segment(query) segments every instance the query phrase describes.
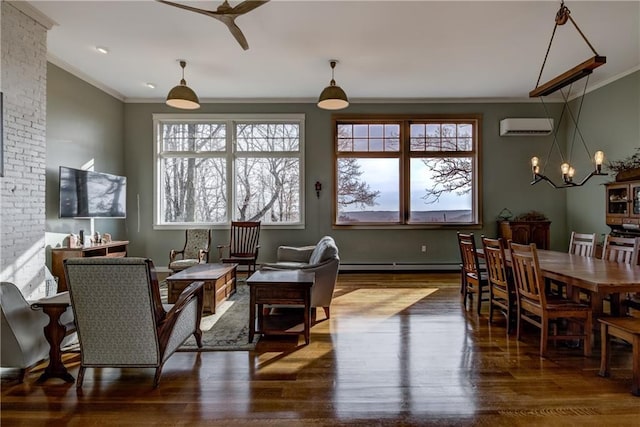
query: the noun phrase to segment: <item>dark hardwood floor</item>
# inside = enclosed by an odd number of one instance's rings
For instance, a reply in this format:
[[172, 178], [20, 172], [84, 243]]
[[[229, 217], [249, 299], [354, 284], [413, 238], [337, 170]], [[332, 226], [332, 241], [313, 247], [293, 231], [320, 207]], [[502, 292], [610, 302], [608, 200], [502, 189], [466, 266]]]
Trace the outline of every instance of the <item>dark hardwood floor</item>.
[[[539, 358], [539, 332], [528, 328], [521, 342], [505, 335], [504, 320], [501, 316], [490, 326], [485, 302], [481, 317], [462, 309], [459, 294], [459, 274], [341, 274], [332, 305], [332, 319], [314, 325], [308, 347], [302, 337], [262, 338], [254, 352], [228, 352], [176, 353], [166, 363], [159, 388], [152, 389], [154, 369], [87, 369], [82, 392], [77, 392], [75, 386], [53, 378], [42, 384], [34, 383], [44, 367], [33, 370], [21, 385], [16, 382], [17, 372], [2, 371], [1, 426], [100, 426], [105, 425], [136, 426], [253, 425], [257, 426], [410, 425], [480, 425], [503, 426], [526, 425], [640, 425], [640, 398], [630, 395], [631, 347], [619, 342], [613, 344], [612, 378], [599, 378], [599, 338], [590, 358], [583, 357], [580, 348], [551, 347], [549, 359]], [[67, 354], [65, 361], [74, 377], [78, 370], [78, 354]], [[318, 319], [324, 318], [320, 309]]]

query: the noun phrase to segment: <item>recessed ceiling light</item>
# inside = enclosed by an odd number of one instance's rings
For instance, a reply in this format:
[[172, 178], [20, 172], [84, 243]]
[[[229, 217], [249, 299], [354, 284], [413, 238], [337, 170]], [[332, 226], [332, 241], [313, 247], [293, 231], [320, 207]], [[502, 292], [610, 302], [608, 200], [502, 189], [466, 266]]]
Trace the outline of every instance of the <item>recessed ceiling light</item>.
[[149, 83], [145, 83], [145, 86], [151, 89], [155, 89], [156, 87], [157, 86], [153, 83], [147, 82]]
[[109, 50], [107, 48], [99, 46], [98, 45], [95, 49], [100, 53], [105, 54], [105, 55], [109, 53]]

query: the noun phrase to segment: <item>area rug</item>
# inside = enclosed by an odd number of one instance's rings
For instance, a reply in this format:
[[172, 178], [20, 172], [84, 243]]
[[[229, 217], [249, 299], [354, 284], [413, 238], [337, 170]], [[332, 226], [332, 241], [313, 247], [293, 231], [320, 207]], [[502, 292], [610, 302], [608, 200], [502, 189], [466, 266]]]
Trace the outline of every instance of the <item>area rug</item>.
[[[252, 343], [248, 343], [249, 303], [249, 288], [243, 281], [238, 281], [235, 294], [218, 306], [215, 314], [202, 316], [201, 329], [203, 333], [202, 341], [203, 347], [199, 349], [196, 344], [195, 339], [192, 335], [177, 351], [248, 351], [254, 349], [259, 338], [256, 334]], [[167, 284], [163, 281], [160, 286], [162, 299], [166, 303]]]

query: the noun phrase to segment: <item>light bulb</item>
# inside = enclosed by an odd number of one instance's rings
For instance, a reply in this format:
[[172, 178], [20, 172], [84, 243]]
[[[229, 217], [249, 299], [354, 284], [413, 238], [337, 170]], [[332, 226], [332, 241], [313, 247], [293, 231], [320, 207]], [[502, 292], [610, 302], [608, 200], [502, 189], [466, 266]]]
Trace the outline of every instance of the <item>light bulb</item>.
[[604, 152], [599, 150], [600, 151], [596, 151], [594, 156], [595, 164], [599, 166], [603, 164], [604, 158]]
[[575, 169], [572, 167], [570, 167], [568, 172], [568, 176], [571, 178], [573, 178], [575, 173]]
[[570, 166], [569, 164], [565, 162], [566, 163], [562, 163], [561, 167], [561, 171], [563, 175], [567, 175], [569, 172]]
[[534, 157], [531, 158], [531, 163], [532, 167], [534, 167], [538, 166], [539, 160], [539, 158], [534, 156]]

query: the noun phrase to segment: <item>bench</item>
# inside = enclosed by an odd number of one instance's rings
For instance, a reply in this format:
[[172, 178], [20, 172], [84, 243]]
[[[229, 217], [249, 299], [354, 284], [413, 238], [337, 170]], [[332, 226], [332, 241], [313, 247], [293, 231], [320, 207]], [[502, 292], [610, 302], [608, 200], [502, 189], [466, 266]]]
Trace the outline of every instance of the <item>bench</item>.
[[610, 375], [609, 367], [610, 361], [610, 337], [616, 337], [632, 344], [632, 394], [636, 396], [640, 396], [640, 318], [628, 317], [613, 317], [611, 318], [600, 318], [599, 320], [602, 325], [601, 332], [601, 362], [599, 375], [605, 377]]

